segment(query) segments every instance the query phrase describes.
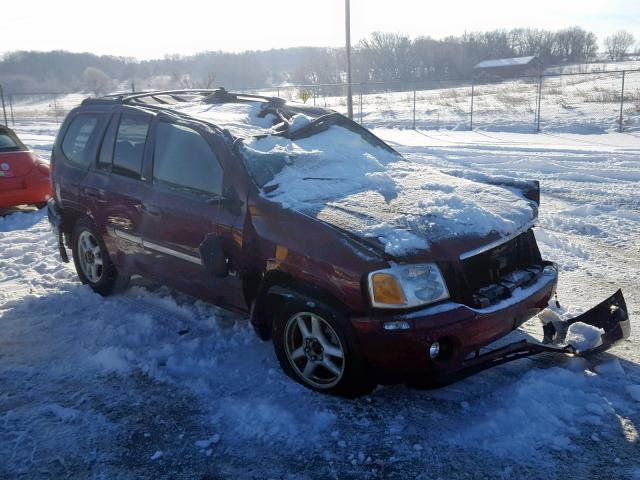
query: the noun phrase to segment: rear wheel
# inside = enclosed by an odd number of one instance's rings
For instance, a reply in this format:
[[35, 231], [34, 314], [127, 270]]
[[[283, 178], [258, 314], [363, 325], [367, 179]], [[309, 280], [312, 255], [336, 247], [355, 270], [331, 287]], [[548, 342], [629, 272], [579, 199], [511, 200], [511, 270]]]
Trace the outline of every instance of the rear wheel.
[[320, 392], [350, 397], [356, 397], [370, 392], [375, 385], [367, 374], [365, 364], [343, 316], [332, 310], [319, 308], [310, 309], [307, 305], [299, 305], [294, 302], [284, 307], [274, 323], [273, 335], [274, 347], [282, 368], [290, 377], [309, 388]]
[[95, 226], [87, 219], [80, 219], [75, 225], [72, 238], [72, 248], [74, 263], [78, 276], [83, 284], [87, 284], [95, 291], [103, 295], [108, 295], [124, 289], [129, 279], [120, 276], [115, 266], [111, 261], [103, 241]]

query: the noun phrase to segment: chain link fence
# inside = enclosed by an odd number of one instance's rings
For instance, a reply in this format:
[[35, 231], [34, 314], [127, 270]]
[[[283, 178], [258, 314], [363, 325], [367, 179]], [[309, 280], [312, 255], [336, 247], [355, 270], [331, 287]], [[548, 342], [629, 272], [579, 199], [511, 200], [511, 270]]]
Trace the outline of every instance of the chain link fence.
[[8, 124], [16, 125], [16, 123], [27, 124], [32, 124], [46, 122], [53, 122], [60, 124], [71, 109], [80, 104], [81, 101], [89, 95], [81, 93], [50, 93], [8, 94], [4, 92], [2, 102], [4, 106], [1, 118]]
[[[522, 132], [559, 131], [569, 133], [599, 133], [616, 130], [640, 135], [640, 70], [605, 72], [552, 74], [514, 78], [500, 81], [460, 80], [436, 80], [424, 82], [358, 83], [352, 85], [354, 119], [367, 127], [467, 130], [510, 131]], [[88, 95], [80, 93], [54, 93], [14, 94], [0, 91], [5, 123], [61, 122], [70, 109], [81, 102]], [[346, 115], [346, 84], [321, 84], [317, 85], [293, 85], [233, 90], [242, 92], [281, 97], [291, 101], [330, 108]]]

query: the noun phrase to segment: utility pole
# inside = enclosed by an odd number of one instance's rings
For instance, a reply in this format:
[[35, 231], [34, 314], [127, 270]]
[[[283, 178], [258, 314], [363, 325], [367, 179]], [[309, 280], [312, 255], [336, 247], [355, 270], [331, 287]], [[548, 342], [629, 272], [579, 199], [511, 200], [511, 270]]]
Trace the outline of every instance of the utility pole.
[[8, 126], [6, 111], [4, 97], [4, 96], [1, 84], [0, 87], [0, 96], [1, 102], [4, 118], [4, 124]]
[[619, 132], [623, 132], [623, 114], [624, 100], [625, 78], [625, 73], [626, 73], [623, 69], [622, 76], [622, 80], [621, 95], [620, 104], [619, 125]]
[[353, 120], [353, 112], [352, 89], [351, 66], [351, 52], [350, 29], [350, 0], [345, 0], [345, 18], [346, 40], [346, 48], [347, 70], [347, 74], [346, 78], [347, 82], [347, 113], [349, 118]]

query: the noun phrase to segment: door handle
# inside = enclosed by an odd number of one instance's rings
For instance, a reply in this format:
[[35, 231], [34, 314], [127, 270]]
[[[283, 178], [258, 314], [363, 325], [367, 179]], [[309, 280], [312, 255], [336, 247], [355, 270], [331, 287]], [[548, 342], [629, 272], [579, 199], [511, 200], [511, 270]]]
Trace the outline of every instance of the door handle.
[[141, 207], [143, 212], [151, 216], [155, 217], [159, 217], [161, 214], [161, 210], [157, 208], [143, 203]]

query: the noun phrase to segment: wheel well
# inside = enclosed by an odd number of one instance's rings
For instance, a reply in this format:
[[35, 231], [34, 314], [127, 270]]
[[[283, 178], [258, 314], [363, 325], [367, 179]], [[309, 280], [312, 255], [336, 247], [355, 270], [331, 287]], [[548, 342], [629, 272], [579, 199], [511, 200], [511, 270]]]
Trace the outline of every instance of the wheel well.
[[254, 326], [263, 340], [268, 340], [271, 336], [272, 324], [276, 314], [289, 295], [294, 295], [301, 300], [311, 300], [323, 303], [345, 314], [348, 310], [345, 305], [331, 293], [312, 284], [299, 281], [289, 274], [273, 270], [265, 274], [256, 291], [255, 297], [249, 302], [252, 306], [251, 311], [251, 322]]
[[80, 218], [85, 218], [90, 221], [92, 220], [85, 213], [78, 210], [72, 209], [65, 209], [63, 213], [63, 222], [62, 227], [64, 235], [65, 244], [68, 248], [72, 248], [72, 238], [73, 230], [76, 224]]

